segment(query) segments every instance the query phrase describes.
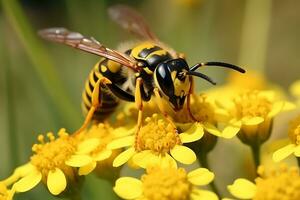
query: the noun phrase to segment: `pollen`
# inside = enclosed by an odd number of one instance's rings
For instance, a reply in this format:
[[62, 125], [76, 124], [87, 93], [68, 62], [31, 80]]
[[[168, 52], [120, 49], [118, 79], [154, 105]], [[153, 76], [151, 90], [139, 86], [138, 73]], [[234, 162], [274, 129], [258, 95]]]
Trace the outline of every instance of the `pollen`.
[[[199, 95], [194, 95], [192, 99], [191, 106], [191, 111], [194, 117], [200, 122], [213, 122], [215, 117], [214, 107], [212, 103], [208, 100], [207, 96], [203, 94]], [[173, 116], [172, 116], [176, 122], [183, 123], [194, 122], [194, 121], [191, 117], [187, 109], [185, 109], [180, 112], [178, 112]]]
[[260, 177], [256, 179], [256, 183], [257, 187], [256, 194], [253, 200], [263, 200], [267, 199], [280, 200], [296, 200], [300, 199], [300, 178], [299, 171], [296, 167], [292, 167], [288, 168], [285, 164], [276, 170], [272, 170], [268, 173], [266, 173], [262, 166], [259, 170]]
[[42, 174], [43, 180], [45, 181], [48, 175], [49, 171], [53, 170], [57, 168], [61, 169], [68, 177], [73, 177], [73, 169], [65, 164], [65, 161], [69, 159], [76, 150], [77, 140], [73, 137], [69, 136], [65, 131], [65, 129], [61, 129], [58, 133], [58, 137], [56, 139], [53, 133], [48, 133], [47, 135], [48, 141], [45, 141], [44, 135], [39, 135], [38, 138], [39, 143], [33, 145], [32, 150], [34, 154], [31, 158], [31, 162]]
[[300, 114], [299, 116], [295, 118], [295, 119], [290, 122], [288, 132], [289, 137], [292, 142], [297, 145], [300, 145]]
[[236, 110], [236, 114], [238, 118], [249, 117], [261, 117], [266, 118], [272, 108], [272, 104], [271, 101], [269, 101], [267, 97], [260, 95], [260, 92], [256, 90], [252, 90], [254, 91], [248, 91], [240, 95], [236, 98], [234, 100]]
[[168, 168], [152, 167], [147, 169], [147, 173], [141, 177], [144, 196], [149, 200], [170, 200], [168, 199], [177, 200], [186, 200], [190, 199], [190, 194], [192, 190], [192, 184], [188, 180], [186, 171], [182, 168], [177, 169], [175, 168]]
[[154, 154], [155, 153], [164, 155], [164, 154], [168, 152], [176, 145], [181, 143], [180, 139], [171, 124], [167, 123], [162, 119], [159, 118], [157, 114], [153, 114], [152, 117], [147, 117], [145, 120], [145, 125], [140, 129], [137, 140], [136, 146], [136, 150], [139, 151], [148, 150], [152, 150]]

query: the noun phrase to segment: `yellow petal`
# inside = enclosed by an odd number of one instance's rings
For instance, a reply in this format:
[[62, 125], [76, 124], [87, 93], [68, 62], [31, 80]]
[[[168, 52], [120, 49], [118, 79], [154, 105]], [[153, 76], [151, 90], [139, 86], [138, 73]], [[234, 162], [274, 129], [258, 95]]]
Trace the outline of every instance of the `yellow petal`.
[[216, 128], [213, 124], [209, 123], [204, 123], [204, 129], [208, 132], [216, 136], [221, 137], [222, 135], [223, 134], [219, 131], [220, 130]]
[[18, 167], [14, 170], [13, 174], [4, 180], [2, 182], [6, 185], [10, 185], [14, 183], [21, 178], [27, 175], [33, 171], [37, 169], [30, 163], [28, 163], [23, 165], [19, 167]]
[[230, 139], [236, 135], [240, 130], [241, 126], [241, 121], [238, 121], [236, 122], [231, 123], [227, 126], [226, 126], [224, 130], [223, 129], [221, 136], [222, 134], [222, 137], [229, 139]]
[[282, 111], [288, 111], [296, 109], [297, 106], [293, 103], [291, 102], [286, 101], [285, 100], [284, 105], [282, 109]]
[[256, 190], [256, 186], [255, 184], [251, 182], [246, 179], [238, 179], [234, 181], [233, 185], [229, 185], [228, 188], [229, 192], [234, 196], [241, 199], [251, 199], [255, 196]]
[[135, 199], [141, 196], [142, 194], [142, 183], [140, 180], [130, 177], [122, 177], [117, 180], [115, 185], [113, 189], [116, 193], [119, 196], [124, 199]]
[[95, 168], [97, 164], [98, 163], [94, 161], [85, 166], [79, 168], [79, 170], [78, 174], [81, 175], [87, 175], [92, 172]]
[[290, 87], [290, 91], [292, 94], [293, 95], [297, 97], [298, 96], [300, 96], [300, 80], [296, 81], [293, 83], [292, 84]]
[[113, 167], [118, 167], [122, 165], [128, 161], [135, 153], [135, 149], [134, 148], [130, 148], [121, 153], [114, 159], [113, 163]]
[[81, 167], [86, 165], [90, 163], [91, 161], [92, 163], [92, 158], [90, 156], [84, 155], [72, 155], [74, 156], [70, 156], [72, 157], [66, 161], [65, 164], [72, 167]]
[[153, 154], [152, 152], [151, 154], [151, 150], [144, 150], [146, 151], [142, 151], [134, 155], [132, 159], [134, 163], [140, 167], [145, 168], [149, 165], [152, 165], [156, 163], [159, 164], [159, 158], [158, 156]]
[[191, 194], [191, 200], [217, 200], [219, 199], [216, 194], [210, 191], [206, 190], [193, 189], [192, 193]]
[[222, 200], [234, 200], [236, 199], [228, 198], [222, 198]]
[[296, 146], [294, 150], [294, 154], [296, 157], [300, 157], [300, 146], [298, 146], [300, 145]]
[[49, 171], [47, 179], [47, 186], [51, 194], [56, 195], [60, 194], [63, 190], [64, 191], [67, 185], [66, 178], [64, 174], [59, 168], [55, 168], [55, 170]]
[[134, 127], [122, 127], [124, 126], [116, 128], [113, 131], [113, 135], [115, 135], [117, 137], [122, 137], [134, 134], [136, 129], [135, 125]]
[[42, 175], [39, 171], [35, 170], [33, 171], [24, 177], [22, 178], [13, 185], [14, 188], [16, 192], [25, 192], [30, 190], [34, 187], [40, 182], [42, 178]]
[[86, 140], [82, 142], [78, 145], [78, 148], [76, 153], [79, 154], [87, 154], [94, 150], [98, 147], [100, 143], [99, 139], [95, 138], [91, 138], [91, 139]]
[[160, 156], [159, 159], [160, 159], [159, 163], [159, 167], [160, 166], [163, 168], [177, 168], [177, 164], [175, 160], [168, 154], [163, 155], [165, 156]]
[[15, 170], [15, 173], [19, 175], [21, 177], [22, 177], [28, 174], [34, 170], [35, 170], [35, 167], [30, 163], [28, 163], [23, 165], [19, 167], [18, 166]]
[[199, 168], [197, 169], [192, 171], [188, 173], [188, 179], [192, 184], [201, 186], [202, 185], [206, 185], [210, 183], [214, 178], [214, 173], [210, 172], [208, 169], [204, 168]]
[[112, 150], [108, 149], [105, 149], [101, 151], [94, 156], [94, 160], [99, 161], [105, 160], [106, 159], [110, 157], [112, 153]]
[[113, 141], [107, 145], [107, 148], [112, 149], [117, 149], [129, 146], [132, 146], [134, 144], [134, 140], [135, 136], [127, 136], [125, 137], [119, 138]]
[[279, 102], [277, 102], [273, 103], [272, 108], [273, 109], [269, 112], [268, 117], [272, 117], [271, 118], [275, 116], [283, 110], [284, 106], [285, 103], [281, 101]]
[[273, 153], [273, 157], [272, 157], [275, 162], [278, 162], [284, 159], [293, 153], [294, 153], [296, 146], [294, 144], [290, 144], [286, 146], [285, 146], [282, 148], [281, 148]]
[[243, 119], [242, 117], [242, 122], [243, 124], [248, 126], [257, 125], [263, 122], [264, 120], [264, 118], [260, 117], [244, 117]]
[[203, 127], [199, 124], [201, 123], [194, 123], [188, 130], [179, 134], [179, 136], [181, 140], [182, 143], [187, 143], [197, 141], [197, 140], [201, 139], [204, 134], [204, 132]]
[[191, 164], [196, 160], [196, 156], [194, 152], [189, 148], [181, 145], [177, 145], [172, 149], [170, 151], [171, 155], [178, 161], [184, 164]]

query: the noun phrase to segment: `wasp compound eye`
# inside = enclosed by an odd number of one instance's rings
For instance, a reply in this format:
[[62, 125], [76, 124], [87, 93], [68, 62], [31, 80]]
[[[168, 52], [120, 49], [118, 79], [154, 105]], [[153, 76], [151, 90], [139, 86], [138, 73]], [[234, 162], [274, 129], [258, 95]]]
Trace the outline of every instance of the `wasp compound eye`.
[[157, 68], [155, 72], [156, 78], [160, 88], [164, 94], [168, 96], [172, 96], [174, 92], [174, 87], [170, 72], [167, 66], [166, 67], [166, 63], [161, 63]]

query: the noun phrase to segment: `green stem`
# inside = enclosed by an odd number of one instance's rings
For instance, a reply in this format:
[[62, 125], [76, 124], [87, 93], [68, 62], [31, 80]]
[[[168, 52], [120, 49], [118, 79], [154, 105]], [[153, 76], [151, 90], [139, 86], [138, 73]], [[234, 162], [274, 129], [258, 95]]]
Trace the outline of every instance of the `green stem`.
[[[208, 168], [206, 169], [210, 169], [210, 167], [208, 161], [207, 153], [201, 153], [197, 155], [198, 160], [200, 165], [203, 167]], [[221, 197], [220, 193], [214, 181], [213, 181], [209, 184], [214, 193], [219, 197]]]
[[251, 147], [251, 151], [252, 153], [253, 159], [255, 166], [255, 175], [257, 172], [257, 168], [259, 167], [260, 163], [260, 145], [251, 145], [253, 146], [249, 146]]
[[9, 67], [8, 63], [4, 63], [5, 72], [6, 88], [5, 86], [6, 94], [7, 116], [8, 132], [9, 138], [9, 142], [11, 166], [13, 168], [17, 166], [18, 164], [19, 159], [19, 155], [17, 141], [18, 136], [17, 135], [15, 119], [15, 110], [12, 91], [13, 93], [12, 82], [11, 70]]
[[5, 15], [14, 29], [21, 42], [25, 49], [28, 56], [32, 62], [32, 66], [35, 70], [39, 76], [43, 86], [46, 91], [56, 106], [57, 111], [58, 109], [59, 116], [66, 125], [71, 127], [80, 124], [80, 114], [76, 112], [75, 106], [72, 106], [72, 102], [68, 95], [67, 91], [64, 87], [63, 81], [59, 78], [59, 74], [56, 70], [47, 53], [40, 42], [37, 38], [36, 32], [31, 26], [26, 16], [17, 0], [2, 0], [2, 4]]

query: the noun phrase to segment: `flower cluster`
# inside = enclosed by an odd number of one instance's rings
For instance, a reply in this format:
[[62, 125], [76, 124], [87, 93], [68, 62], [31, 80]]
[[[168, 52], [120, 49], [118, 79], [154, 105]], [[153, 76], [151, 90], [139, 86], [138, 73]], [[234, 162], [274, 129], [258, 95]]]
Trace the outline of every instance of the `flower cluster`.
[[[267, 165], [261, 165], [261, 147], [271, 138], [276, 122], [276, 116], [295, 107], [288, 101], [282, 92], [270, 85], [261, 77], [250, 73], [250, 77], [258, 79], [253, 82], [234, 76], [227, 85], [199, 94], [191, 94], [190, 110], [186, 107], [176, 113], [165, 104], [165, 108], [168, 112], [169, 118], [162, 114], [154, 101], [150, 101], [143, 106], [143, 114], [142, 125], [138, 128], [136, 123], [139, 111], [135, 104], [127, 103], [114, 115], [109, 118], [104, 122], [95, 122], [83, 131], [76, 134], [70, 134], [64, 129], [60, 129], [57, 134], [51, 132], [44, 134], [38, 135], [36, 144], [32, 145], [32, 154], [25, 164], [16, 168], [10, 176], [0, 182], [0, 200], [11, 200], [16, 193], [23, 193], [32, 189], [41, 182], [46, 186], [50, 194], [60, 197], [67, 198], [78, 195], [84, 182], [84, 177], [92, 173], [101, 179], [105, 179], [112, 183], [113, 190], [121, 199], [141, 200], [217, 200], [225, 197], [219, 191], [215, 180], [219, 180], [218, 173], [214, 173], [215, 167], [211, 167], [208, 156], [216, 147], [218, 140], [229, 141], [233, 138], [237, 138], [251, 149], [257, 177], [251, 181], [243, 178], [239, 178], [227, 187], [230, 193], [235, 197], [241, 199], [267, 200], [280, 199], [293, 200], [300, 199], [300, 177], [298, 168], [285, 165], [273, 170], [268, 169]], [[300, 158], [300, 115], [291, 120], [285, 136], [289, 138], [289, 143], [281, 148], [272, 149], [273, 160], [278, 162], [292, 154]], [[128, 164], [130, 173], [121, 169]], [[293, 85], [293, 94], [297, 93], [297, 87]], [[135, 173], [139, 169], [140, 174]]]

